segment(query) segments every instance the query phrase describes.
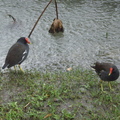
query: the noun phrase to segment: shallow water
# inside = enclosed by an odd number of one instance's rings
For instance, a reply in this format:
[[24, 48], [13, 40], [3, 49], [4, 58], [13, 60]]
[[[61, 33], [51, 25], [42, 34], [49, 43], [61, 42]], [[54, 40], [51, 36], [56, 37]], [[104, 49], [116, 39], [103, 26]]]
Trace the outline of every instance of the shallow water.
[[[115, 63], [120, 70], [120, 52], [119, 48], [120, 44], [120, 1], [118, 0], [63, 0], [59, 0], [58, 5], [59, 19], [61, 19], [63, 23], [65, 30], [63, 34], [62, 33], [51, 35], [48, 31], [53, 21], [56, 16], [55, 11], [54, 2], [52, 2], [43, 15], [40, 20], [38, 24], [32, 34], [30, 39], [32, 43], [30, 46], [30, 52], [28, 56], [27, 60], [22, 63], [22, 67], [25, 69], [30, 69], [35, 68], [39, 70], [48, 70], [52, 71], [65, 70], [69, 67], [74, 67], [81, 66], [86, 69], [91, 69], [90, 67], [95, 61], [106, 62], [110, 62]], [[0, 37], [1, 35], [0, 44], [0, 68], [4, 63], [5, 57], [10, 47], [15, 43], [17, 39], [23, 36], [27, 37], [37, 19], [49, 1], [47, 0], [1, 0], [0, 5]], [[7, 14], [9, 14], [15, 17], [17, 22], [15, 24], [13, 21]]]

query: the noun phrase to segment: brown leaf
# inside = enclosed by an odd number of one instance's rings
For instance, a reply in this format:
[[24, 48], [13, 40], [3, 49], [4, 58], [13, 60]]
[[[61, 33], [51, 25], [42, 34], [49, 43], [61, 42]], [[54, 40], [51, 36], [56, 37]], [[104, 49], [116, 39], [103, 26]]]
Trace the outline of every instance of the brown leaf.
[[67, 71], [71, 71], [72, 69], [70, 66], [68, 69], [67, 67]]
[[50, 113], [51, 114], [47, 114], [44, 118], [44, 119], [49, 117], [53, 115]]

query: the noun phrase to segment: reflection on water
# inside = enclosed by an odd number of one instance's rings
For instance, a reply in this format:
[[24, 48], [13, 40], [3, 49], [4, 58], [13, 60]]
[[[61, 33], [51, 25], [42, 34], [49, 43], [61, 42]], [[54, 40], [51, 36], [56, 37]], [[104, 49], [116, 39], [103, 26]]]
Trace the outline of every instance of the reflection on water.
[[[31, 34], [31, 39], [32, 45], [30, 45], [30, 52], [26, 61], [21, 65], [25, 68], [31, 69], [32, 68], [36, 68], [40, 70], [66, 70], [66, 68], [71, 67], [81, 66], [84, 68], [90, 68], [90, 65], [96, 61], [112, 62], [116, 64], [120, 69], [120, 52], [119, 48], [120, 44], [119, 40], [120, 38], [120, 32], [119, 28], [120, 22], [120, 0], [106, 0], [102, 1], [98, 0], [63, 0], [58, 2], [59, 13], [59, 17], [62, 21], [65, 29], [64, 33], [57, 34], [51, 35], [48, 31], [52, 22], [56, 15], [55, 12], [54, 3], [52, 2], [43, 15], [40, 20], [32, 35]], [[49, 1], [43, 0], [28, 0], [30, 1], [22, 0], [15, 0], [17, 1], [11, 0], [12, 1], [7, 0], [3, 0], [0, 3], [0, 35], [1, 36], [0, 43], [1, 41], [0, 48], [0, 56], [1, 54], [0, 61], [2, 67], [8, 50], [16, 41], [19, 37], [23, 36], [27, 37], [31, 29], [39, 16]], [[11, 14], [16, 18], [17, 22], [14, 24], [12, 19], [7, 16], [7, 14]]]

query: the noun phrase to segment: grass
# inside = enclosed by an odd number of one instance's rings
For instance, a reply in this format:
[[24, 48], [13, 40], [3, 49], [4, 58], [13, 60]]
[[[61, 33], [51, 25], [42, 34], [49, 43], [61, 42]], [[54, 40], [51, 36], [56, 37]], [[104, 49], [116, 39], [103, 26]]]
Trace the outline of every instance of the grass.
[[33, 71], [27, 71], [24, 73], [19, 72], [11, 71], [4, 73], [0, 72], [0, 120], [119, 120], [120, 118], [120, 83], [114, 82], [112, 82], [112, 85], [115, 90], [114, 91], [110, 91], [108, 86], [106, 82], [104, 84], [104, 89], [108, 92], [106, 93], [102, 93], [98, 84], [99, 79], [97, 75], [93, 72], [89, 70], [85, 70], [79, 69], [76, 68], [68, 72], [69, 71], [63, 72], [58, 72], [52, 73], [48, 72], [44, 73], [37, 71], [31, 72]]

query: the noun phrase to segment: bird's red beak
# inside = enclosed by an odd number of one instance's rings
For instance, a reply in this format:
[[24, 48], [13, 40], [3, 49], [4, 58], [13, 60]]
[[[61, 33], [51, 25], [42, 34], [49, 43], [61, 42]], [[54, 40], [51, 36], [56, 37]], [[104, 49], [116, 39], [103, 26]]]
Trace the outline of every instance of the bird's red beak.
[[32, 44], [31, 43], [28, 38], [25, 38], [25, 39], [28, 44]]
[[113, 68], [110, 68], [109, 75], [108, 73], [109, 77], [112, 73], [113, 71]]

